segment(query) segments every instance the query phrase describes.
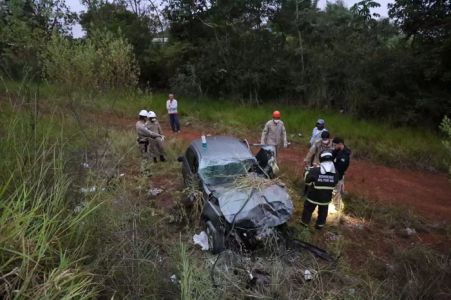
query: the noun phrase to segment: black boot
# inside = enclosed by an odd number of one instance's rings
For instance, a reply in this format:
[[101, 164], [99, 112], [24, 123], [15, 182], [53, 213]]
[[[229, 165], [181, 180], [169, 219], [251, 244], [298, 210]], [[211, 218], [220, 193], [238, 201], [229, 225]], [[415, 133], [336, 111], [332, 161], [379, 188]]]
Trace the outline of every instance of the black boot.
[[168, 160], [163, 156], [165, 155], [160, 155], [160, 160], [161, 162], [165, 162]]
[[158, 162], [157, 157], [152, 158], [154, 159], [154, 163], [157, 163]]

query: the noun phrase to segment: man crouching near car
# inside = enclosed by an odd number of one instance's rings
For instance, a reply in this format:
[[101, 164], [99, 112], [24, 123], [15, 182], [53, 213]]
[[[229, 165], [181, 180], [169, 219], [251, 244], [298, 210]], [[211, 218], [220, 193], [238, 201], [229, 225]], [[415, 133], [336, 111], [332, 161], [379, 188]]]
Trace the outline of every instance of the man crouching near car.
[[324, 228], [328, 214], [328, 210], [329, 204], [332, 200], [332, 193], [339, 180], [339, 176], [334, 166], [332, 152], [325, 150], [321, 152], [319, 159], [320, 163], [319, 167], [308, 169], [305, 173], [304, 177], [305, 183], [308, 187], [306, 194], [306, 199], [304, 203], [304, 208], [301, 221], [301, 225], [308, 226], [311, 220], [312, 214], [318, 205], [318, 216], [316, 224], [316, 228], [319, 229]]

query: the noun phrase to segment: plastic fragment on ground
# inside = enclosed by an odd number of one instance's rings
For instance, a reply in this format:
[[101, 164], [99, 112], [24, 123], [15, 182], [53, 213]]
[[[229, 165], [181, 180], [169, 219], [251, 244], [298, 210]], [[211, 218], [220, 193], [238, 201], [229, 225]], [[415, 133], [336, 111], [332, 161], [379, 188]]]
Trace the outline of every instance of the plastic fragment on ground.
[[149, 190], [149, 195], [151, 195], [155, 196], [160, 194], [164, 191], [162, 189], [158, 188], [154, 188]]
[[311, 281], [313, 278], [312, 274], [309, 270], [305, 270], [304, 273], [304, 279], [307, 281]]
[[195, 234], [193, 237], [193, 239], [194, 243], [199, 245], [203, 248], [200, 249], [204, 251], [209, 250], [208, 237], [205, 232], [206, 231], [203, 231], [199, 234]]
[[96, 187], [94, 186], [90, 188], [82, 188], [79, 190], [83, 193], [95, 192], [96, 191]]
[[416, 230], [415, 229], [407, 228], [406, 227], [406, 231], [407, 235], [411, 236], [416, 234]]

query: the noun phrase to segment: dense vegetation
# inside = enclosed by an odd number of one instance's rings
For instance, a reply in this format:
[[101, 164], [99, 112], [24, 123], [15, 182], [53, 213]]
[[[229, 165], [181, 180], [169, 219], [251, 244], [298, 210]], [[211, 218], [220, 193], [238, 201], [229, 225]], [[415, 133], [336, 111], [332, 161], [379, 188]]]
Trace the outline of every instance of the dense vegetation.
[[[133, 51], [140, 70], [140, 81], [143, 88], [169, 88], [179, 93], [228, 99], [233, 98], [243, 102], [257, 104], [275, 100], [313, 108], [332, 108], [363, 117], [375, 117], [388, 119], [397, 124], [425, 124], [437, 126], [446, 114], [451, 113], [451, 6], [449, 0], [398, 0], [388, 6], [390, 19], [382, 19], [370, 10], [381, 5], [376, 2], [365, 0], [347, 9], [343, 2], [328, 3], [325, 10], [319, 10], [316, 1], [282, 0], [251, 1], [206, 1], [170, 0], [162, 6], [150, 1], [124, 1], [111, 3], [100, 1], [83, 1], [88, 10], [78, 16], [88, 38], [105, 31], [124, 38], [133, 46]], [[27, 75], [38, 80], [44, 75], [40, 59], [53, 35], [59, 35], [71, 40], [68, 29], [77, 16], [69, 11], [62, 1], [2, 0], [0, 14], [0, 52], [2, 69], [16, 78], [26, 70]], [[167, 42], [151, 43], [153, 37], [169, 38]]]
[[[165, 142], [169, 162], [153, 166], [153, 179], [139, 176], [139, 155], [135, 146], [134, 122], [123, 117], [136, 117], [137, 110], [153, 108], [161, 115], [166, 95], [150, 93], [149, 89], [170, 89], [185, 94], [181, 116], [196, 132], [208, 126], [220, 132], [257, 139], [263, 123], [275, 106], [283, 111], [291, 142], [306, 143], [305, 135], [321, 114], [336, 133], [342, 133], [354, 150], [355, 156], [398, 166], [443, 169], [445, 156], [439, 136], [425, 129], [395, 128], [388, 122], [358, 120], [368, 116], [388, 120], [394, 123], [430, 124], [434, 126], [450, 111], [450, 1], [396, 1], [389, 11], [394, 21], [380, 20], [369, 11], [378, 3], [365, 0], [348, 10], [342, 3], [328, 4], [326, 11], [318, 11], [316, 1], [227, 1], [211, 2], [178, 0], [166, 2], [163, 10], [149, 1], [106, 2], [86, 0], [87, 12], [77, 16], [60, 0], [0, 0], [0, 170], [0, 299], [152, 299], [232, 299], [255, 298], [278, 299], [429, 299], [451, 295], [448, 241], [451, 233], [449, 225], [421, 218], [410, 209], [373, 202], [358, 195], [347, 194], [345, 213], [332, 220], [324, 235], [301, 227], [296, 221], [302, 208], [300, 171], [291, 161], [281, 164], [281, 177], [292, 195], [296, 211], [290, 225], [297, 237], [325, 248], [341, 260], [330, 265], [320, 264], [304, 252], [294, 254], [271, 247], [255, 259], [245, 255], [233, 254], [230, 262], [219, 260], [215, 273], [218, 286], [212, 284], [210, 276], [213, 257], [192, 245], [193, 234], [200, 232], [198, 211], [185, 209], [181, 203], [193, 190], [183, 189], [177, 158], [190, 141], [171, 135]], [[249, 272], [255, 268], [266, 269], [271, 275], [271, 284], [249, 286]], [[86, 39], [72, 39], [69, 27], [78, 19], [86, 31]], [[303, 281], [302, 271], [307, 268], [315, 271], [315, 280], [309, 283]], [[446, 117], [440, 128], [451, 138], [451, 122]], [[405, 227], [416, 229], [422, 236], [405, 237]], [[164, 188], [164, 194], [151, 196], [150, 188]], [[166, 43], [151, 43], [153, 37], [170, 38]], [[333, 240], [326, 237], [328, 233], [341, 237]], [[450, 151], [450, 140], [443, 144]], [[346, 115], [333, 112], [342, 109]]]

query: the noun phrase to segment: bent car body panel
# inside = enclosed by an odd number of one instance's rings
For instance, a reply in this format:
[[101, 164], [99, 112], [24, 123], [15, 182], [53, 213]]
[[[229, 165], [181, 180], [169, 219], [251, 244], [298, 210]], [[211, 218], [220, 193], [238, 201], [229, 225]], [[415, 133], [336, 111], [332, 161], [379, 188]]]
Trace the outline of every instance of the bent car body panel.
[[222, 193], [218, 198], [220, 209], [228, 223], [235, 223], [236, 227], [247, 228], [274, 227], [283, 224], [289, 220], [293, 213], [293, 204], [291, 198], [284, 188], [276, 183], [260, 190], [252, 187], [240, 189], [232, 187]]

